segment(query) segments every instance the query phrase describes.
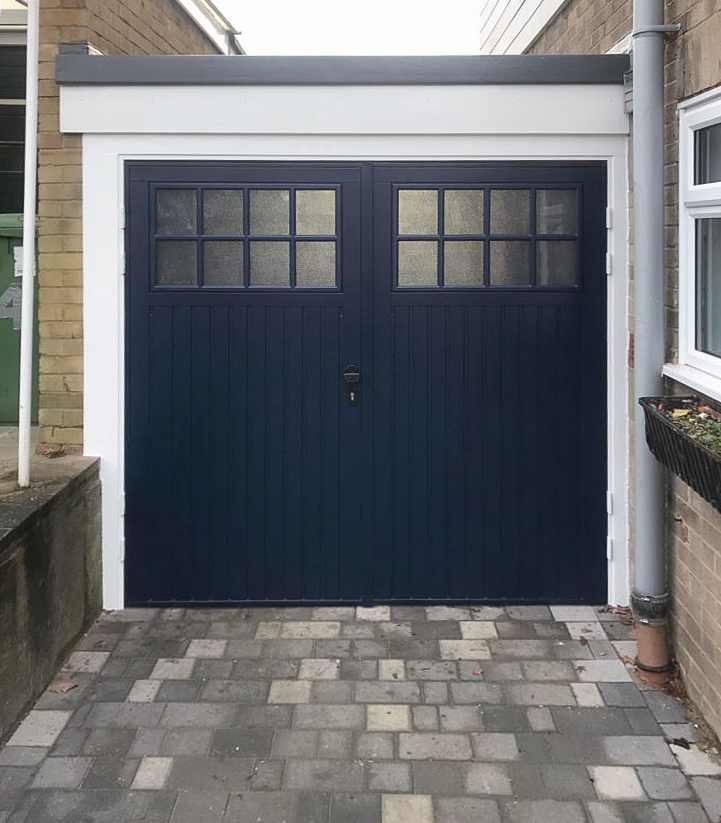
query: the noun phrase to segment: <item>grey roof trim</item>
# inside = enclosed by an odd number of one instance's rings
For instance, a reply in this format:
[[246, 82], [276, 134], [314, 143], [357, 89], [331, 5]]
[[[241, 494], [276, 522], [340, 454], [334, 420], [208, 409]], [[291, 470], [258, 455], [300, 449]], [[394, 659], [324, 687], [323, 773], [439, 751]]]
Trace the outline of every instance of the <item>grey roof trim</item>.
[[167, 56], [91, 56], [62, 53], [56, 59], [55, 78], [60, 85], [448, 85], [569, 84], [623, 84], [623, 74], [631, 68], [628, 55], [425, 56], [421, 57], [291, 57]]

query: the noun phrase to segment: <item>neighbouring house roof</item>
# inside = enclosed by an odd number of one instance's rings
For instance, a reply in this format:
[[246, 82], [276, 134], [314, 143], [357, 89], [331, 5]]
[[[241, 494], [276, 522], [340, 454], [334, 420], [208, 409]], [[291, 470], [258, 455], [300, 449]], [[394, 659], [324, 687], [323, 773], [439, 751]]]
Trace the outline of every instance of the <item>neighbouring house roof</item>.
[[229, 60], [224, 57], [206, 56], [98, 56], [64, 52], [56, 59], [56, 81], [62, 85], [444, 85], [621, 84], [631, 64], [627, 55], [430, 56], [414, 57], [245, 57], [241, 60]]

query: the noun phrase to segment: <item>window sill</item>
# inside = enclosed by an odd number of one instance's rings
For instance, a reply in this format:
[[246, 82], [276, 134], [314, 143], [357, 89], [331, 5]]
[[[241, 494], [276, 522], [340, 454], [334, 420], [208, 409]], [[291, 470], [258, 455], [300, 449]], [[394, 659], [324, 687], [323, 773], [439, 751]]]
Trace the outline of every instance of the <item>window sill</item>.
[[721, 378], [713, 376], [697, 368], [688, 365], [668, 363], [664, 365], [662, 371], [663, 375], [672, 379], [690, 388], [707, 396], [714, 400], [721, 402]]

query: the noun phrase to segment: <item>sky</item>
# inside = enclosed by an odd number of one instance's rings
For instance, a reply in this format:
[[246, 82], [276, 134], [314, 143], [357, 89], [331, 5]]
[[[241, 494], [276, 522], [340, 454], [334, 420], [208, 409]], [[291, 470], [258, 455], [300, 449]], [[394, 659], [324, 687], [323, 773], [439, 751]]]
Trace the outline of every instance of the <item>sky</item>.
[[479, 15], [483, 0], [365, 0], [356, 3], [349, 0], [214, 0], [217, 6], [242, 33], [239, 39], [247, 53], [253, 55], [377, 55], [478, 54], [480, 37]]

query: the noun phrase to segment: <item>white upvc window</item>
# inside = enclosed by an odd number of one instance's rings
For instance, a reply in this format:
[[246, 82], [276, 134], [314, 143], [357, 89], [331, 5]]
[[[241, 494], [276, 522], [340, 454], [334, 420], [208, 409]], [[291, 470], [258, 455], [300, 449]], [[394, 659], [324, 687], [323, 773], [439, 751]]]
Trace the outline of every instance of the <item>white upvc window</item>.
[[668, 366], [664, 372], [699, 390], [721, 400], [721, 88], [695, 98], [680, 105], [679, 230], [679, 367]]

